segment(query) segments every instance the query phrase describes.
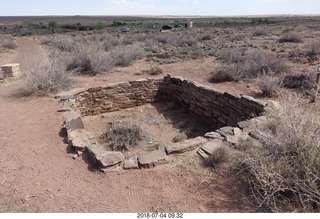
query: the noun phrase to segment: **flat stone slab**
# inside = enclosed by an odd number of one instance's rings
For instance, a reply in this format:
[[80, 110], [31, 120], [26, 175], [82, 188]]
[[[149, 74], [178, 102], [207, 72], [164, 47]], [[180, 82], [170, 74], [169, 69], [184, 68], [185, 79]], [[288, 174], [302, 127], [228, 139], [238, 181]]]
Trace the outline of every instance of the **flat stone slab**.
[[217, 132], [221, 134], [223, 136], [232, 135], [234, 134], [233, 129], [233, 127], [229, 126], [225, 126], [227, 127], [223, 127], [217, 130]]
[[210, 157], [207, 153], [200, 148], [197, 152], [200, 156], [201, 157], [206, 161], [209, 161]]
[[220, 147], [225, 146], [227, 146], [223, 141], [219, 139], [215, 139], [215, 140], [210, 141], [206, 143], [206, 144], [201, 147], [202, 150], [208, 154], [211, 155]]
[[171, 144], [166, 147], [166, 150], [168, 154], [179, 153], [184, 153], [184, 152], [192, 150], [198, 147], [203, 145], [204, 144], [208, 141], [206, 138], [202, 137], [196, 137], [198, 138], [190, 139], [180, 142]]
[[84, 129], [72, 129], [74, 130], [70, 130], [66, 133], [68, 133], [68, 141], [71, 142], [77, 137], [83, 134], [87, 133], [88, 132]]
[[65, 124], [64, 126], [67, 130], [68, 131], [75, 129], [84, 129], [84, 125], [81, 117], [80, 114], [74, 111], [69, 111], [71, 112], [65, 112], [63, 115], [63, 116], [65, 120]]
[[72, 142], [73, 147], [78, 151], [85, 151], [85, 150], [88, 146], [89, 145], [95, 142], [95, 139], [92, 133], [82, 132], [84, 133], [80, 134], [73, 139]]
[[138, 160], [141, 167], [146, 168], [152, 168], [156, 166], [161, 164], [165, 164], [168, 163], [168, 158], [164, 150], [162, 148], [161, 150], [153, 151], [143, 155], [139, 156]]
[[60, 101], [65, 101], [75, 99], [74, 95], [71, 94], [68, 94], [60, 96]]
[[108, 167], [113, 166], [120, 163], [124, 161], [124, 157], [122, 153], [121, 152], [117, 152], [107, 151], [102, 154], [101, 154], [96, 157], [100, 164], [104, 167]]
[[100, 146], [97, 142], [91, 142], [87, 147], [87, 148], [89, 151], [90, 152], [97, 158], [101, 155], [103, 155], [106, 151], [105, 149]]
[[134, 169], [139, 169], [139, 167], [138, 158], [136, 157], [132, 157], [124, 161], [123, 169], [127, 170]]
[[221, 135], [220, 133], [216, 132], [212, 131], [214, 132], [209, 132], [204, 135], [204, 137], [211, 139], [219, 139], [223, 140], [224, 139]]

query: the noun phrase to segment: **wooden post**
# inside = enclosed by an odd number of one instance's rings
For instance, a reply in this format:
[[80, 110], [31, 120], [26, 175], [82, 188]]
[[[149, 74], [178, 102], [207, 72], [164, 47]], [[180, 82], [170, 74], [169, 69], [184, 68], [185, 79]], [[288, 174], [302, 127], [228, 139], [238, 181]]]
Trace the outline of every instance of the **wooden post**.
[[315, 103], [317, 99], [318, 91], [319, 93], [320, 81], [320, 75], [319, 70], [320, 72], [320, 65], [318, 68], [318, 72], [316, 82], [314, 86], [313, 93], [311, 97], [310, 103], [311, 101], [311, 103]]

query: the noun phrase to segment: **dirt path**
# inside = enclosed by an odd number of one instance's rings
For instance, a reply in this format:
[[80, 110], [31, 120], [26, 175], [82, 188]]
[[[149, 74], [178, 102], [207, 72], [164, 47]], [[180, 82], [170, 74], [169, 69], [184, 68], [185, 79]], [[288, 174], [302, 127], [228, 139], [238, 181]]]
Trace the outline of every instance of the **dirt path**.
[[[188, 154], [189, 158], [177, 157], [177, 162], [162, 166], [149, 170], [140, 170], [125, 172], [117, 172], [105, 174], [95, 171], [90, 171], [86, 162], [81, 159], [72, 159], [72, 154], [68, 153], [68, 148], [59, 135], [62, 123], [62, 117], [55, 111], [59, 108], [57, 101], [52, 98], [27, 98], [18, 96], [21, 83], [17, 81], [0, 87], [0, 145], [1, 149], [0, 160], [0, 212], [144, 212], [247, 212], [254, 211], [242, 193], [241, 185], [231, 176], [221, 175], [210, 170], [197, 170], [194, 165], [198, 161], [194, 153]], [[43, 55], [39, 44], [29, 39], [20, 39], [16, 56], [12, 57], [12, 61], [21, 62], [21, 67], [24, 71], [32, 61], [41, 59]], [[207, 175], [213, 176], [214, 181], [208, 181]]]

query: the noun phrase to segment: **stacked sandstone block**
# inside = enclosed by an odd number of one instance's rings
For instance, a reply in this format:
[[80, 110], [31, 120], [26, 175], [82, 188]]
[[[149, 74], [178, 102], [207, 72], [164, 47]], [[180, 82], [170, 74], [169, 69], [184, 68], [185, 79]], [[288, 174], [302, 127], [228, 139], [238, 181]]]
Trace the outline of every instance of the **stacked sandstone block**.
[[205, 119], [211, 125], [215, 125], [216, 127], [229, 126], [237, 126], [238, 122], [261, 115], [264, 110], [265, 104], [251, 97], [244, 95], [236, 95], [225, 92], [223, 93], [206, 86], [199, 84], [196, 82], [186, 80], [180, 77], [176, 77], [166, 76], [159, 90], [159, 96], [166, 96], [167, 99], [171, 99], [184, 104], [188, 108], [190, 112]]
[[144, 79], [135, 81], [125, 82], [88, 89], [79, 93], [75, 97], [76, 101], [75, 106], [79, 109], [82, 116], [95, 115], [143, 105], [149, 103], [158, 101], [162, 98], [184, 104], [192, 114], [196, 115], [202, 118], [215, 128], [226, 126], [237, 126], [238, 122], [258, 116], [264, 111], [265, 104], [251, 97], [243, 95], [236, 95], [225, 92], [223, 93], [206, 86], [201, 85], [195, 82], [186, 80], [180, 77], [165, 76], [164, 78], [154, 79]]
[[[12, 63], [10, 64], [2, 65], [1, 67], [3, 76], [4, 78], [7, 77], [12, 77], [16, 76], [20, 74], [20, 68], [18, 63]], [[1, 79], [1, 74], [0, 77]]]
[[157, 97], [158, 89], [164, 78], [158, 79], [145, 79], [134, 81], [126, 82], [122, 82], [115, 84], [92, 88], [89, 89], [76, 95], [76, 105], [80, 112], [82, 116], [93, 115], [98, 115], [104, 113], [115, 111], [122, 109], [140, 106], [145, 104], [154, 102]]

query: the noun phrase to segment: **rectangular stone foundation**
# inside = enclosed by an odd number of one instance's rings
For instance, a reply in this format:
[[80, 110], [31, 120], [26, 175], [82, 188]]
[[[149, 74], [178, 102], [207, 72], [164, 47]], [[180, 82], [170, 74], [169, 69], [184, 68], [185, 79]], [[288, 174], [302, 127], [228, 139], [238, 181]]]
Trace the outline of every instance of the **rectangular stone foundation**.
[[1, 75], [4, 78], [8, 77], [12, 77], [16, 76], [20, 74], [20, 65], [17, 63], [9, 63], [11, 64], [2, 65], [1, 68], [2, 71], [2, 75], [0, 73], [0, 78], [1, 80]]

